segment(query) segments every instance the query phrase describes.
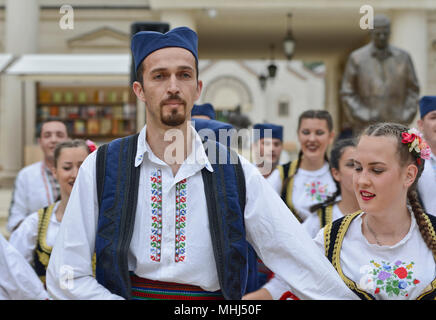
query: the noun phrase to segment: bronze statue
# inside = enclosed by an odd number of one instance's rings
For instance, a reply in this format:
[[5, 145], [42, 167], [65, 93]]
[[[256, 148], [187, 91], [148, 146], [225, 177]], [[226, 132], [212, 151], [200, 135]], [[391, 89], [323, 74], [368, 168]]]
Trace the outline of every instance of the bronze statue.
[[385, 15], [376, 15], [374, 19], [374, 27], [371, 31], [371, 42], [364, 46], [352, 52], [347, 62], [340, 92], [345, 114], [352, 125], [354, 133], [358, 133], [362, 129], [371, 123], [382, 121], [396, 122], [408, 125], [413, 121], [418, 108], [419, 86], [411, 58], [407, 52], [388, 44], [390, 32], [390, 21]]

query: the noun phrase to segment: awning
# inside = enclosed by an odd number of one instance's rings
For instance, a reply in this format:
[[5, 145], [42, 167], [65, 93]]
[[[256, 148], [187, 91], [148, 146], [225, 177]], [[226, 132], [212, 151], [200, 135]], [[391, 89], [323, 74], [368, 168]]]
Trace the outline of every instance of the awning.
[[12, 61], [13, 57], [13, 55], [11, 54], [0, 54], [0, 72], [2, 72], [7, 65]]
[[130, 54], [25, 54], [18, 58], [5, 72], [14, 75], [126, 75], [130, 74], [131, 62], [131, 58]]

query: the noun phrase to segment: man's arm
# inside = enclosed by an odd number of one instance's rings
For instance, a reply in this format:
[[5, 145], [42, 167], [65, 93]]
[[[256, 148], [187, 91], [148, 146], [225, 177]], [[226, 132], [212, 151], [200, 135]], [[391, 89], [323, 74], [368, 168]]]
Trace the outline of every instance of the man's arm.
[[92, 257], [94, 253], [96, 232], [98, 219], [98, 207], [96, 186], [95, 179], [95, 168], [96, 152], [93, 152], [85, 161], [80, 168], [79, 173], [74, 185], [55, 244], [52, 251], [46, 277], [48, 293], [56, 299], [73, 299], [78, 300], [87, 299], [124, 299], [121, 297], [113, 294], [108, 290], [97, 282], [93, 275], [92, 264]]
[[9, 210], [9, 215], [7, 225], [7, 230], [11, 233], [18, 227], [20, 223], [24, 220], [28, 213], [28, 209], [27, 200], [29, 191], [27, 188], [27, 183], [25, 179], [24, 171], [21, 170], [18, 174], [15, 180], [14, 187]]
[[247, 198], [245, 212], [245, 222], [248, 240], [267, 267], [282, 279], [289, 287], [291, 292], [301, 299], [359, 299], [356, 295], [349, 289], [339, 276], [336, 271], [295, 217], [269, 184], [247, 160], [242, 159], [247, 188]]
[[0, 298], [16, 300], [44, 300], [48, 299], [48, 295], [44, 288], [42, 283], [33, 269], [16, 249], [0, 235]]

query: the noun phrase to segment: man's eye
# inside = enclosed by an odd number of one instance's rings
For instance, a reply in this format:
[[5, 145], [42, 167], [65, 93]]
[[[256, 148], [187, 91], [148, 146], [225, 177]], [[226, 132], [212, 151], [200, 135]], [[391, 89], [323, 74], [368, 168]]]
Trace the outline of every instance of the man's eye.
[[355, 166], [354, 168], [356, 172], [358, 172], [362, 171], [362, 167]]

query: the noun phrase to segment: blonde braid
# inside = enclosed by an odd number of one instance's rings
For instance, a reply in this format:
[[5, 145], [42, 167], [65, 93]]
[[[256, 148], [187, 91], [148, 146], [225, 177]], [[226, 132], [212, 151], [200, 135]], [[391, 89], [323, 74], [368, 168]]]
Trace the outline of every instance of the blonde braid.
[[415, 188], [411, 187], [408, 192], [408, 199], [415, 217], [418, 226], [425, 243], [432, 252], [435, 257], [436, 255], [436, 239], [433, 238], [430, 228], [425, 218], [425, 214], [423, 209], [418, 199], [418, 196]]

